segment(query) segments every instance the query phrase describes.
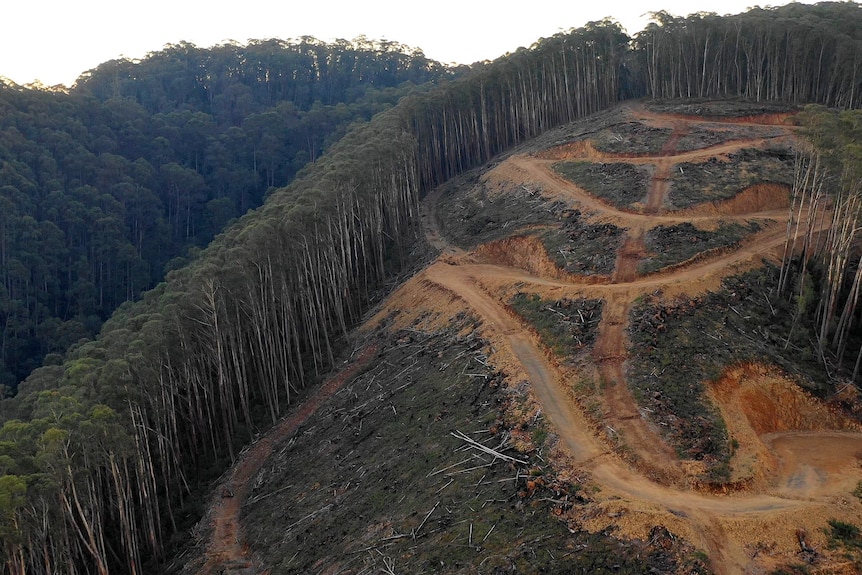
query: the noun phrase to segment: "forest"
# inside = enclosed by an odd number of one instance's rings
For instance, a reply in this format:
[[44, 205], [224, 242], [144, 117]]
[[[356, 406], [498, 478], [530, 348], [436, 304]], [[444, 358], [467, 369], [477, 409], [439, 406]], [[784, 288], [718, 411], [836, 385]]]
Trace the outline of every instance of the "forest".
[[[143, 573], [156, 571], [168, 559], [200, 512], [200, 495], [257, 432], [276, 421], [299, 390], [315, 383], [337, 356], [338, 343], [392, 278], [411, 265], [419, 201], [424, 192], [549, 129], [632, 98], [743, 97], [847, 109], [859, 107], [862, 78], [862, 8], [850, 1], [756, 9], [735, 16], [654, 14], [654, 22], [631, 38], [611, 19], [539, 40], [531, 47], [497, 59], [454, 70], [426, 59], [420, 50], [373, 40], [326, 44], [307, 37], [297, 42], [270, 40], [202, 49], [182, 42], [137, 61], [109, 61], [84, 75], [68, 92], [0, 84], [0, 320], [3, 322], [1, 382], [8, 397], [0, 403], [0, 557], [5, 573]], [[835, 292], [826, 310], [802, 309], [821, 322], [824, 359], [828, 353], [853, 356], [846, 336], [857, 323], [859, 281], [836, 280], [861, 275], [846, 238], [835, 239], [839, 252], [812, 251], [806, 263], [787, 262], [787, 292], [804, 294], [814, 279]], [[856, 115], [815, 115], [821, 161], [843, 175], [848, 198], [853, 196], [855, 180], [846, 160], [858, 148]]]
[[288, 183], [305, 164], [312, 162], [356, 121], [365, 121], [393, 104], [408, 91], [458, 75], [416, 51], [397, 44], [359, 39], [353, 43], [327, 44], [309, 37], [291, 42], [272, 40], [202, 49], [189, 44], [170, 45], [139, 62], [124, 60], [107, 62], [84, 74], [69, 93], [29, 89], [0, 82], [0, 203], [0, 267], [4, 276], [0, 312], [4, 333], [0, 350], [0, 383], [10, 394], [31, 371], [82, 339], [94, 338], [101, 325], [122, 302], [134, 300], [164, 279], [165, 271], [178, 267], [234, 219], [261, 204], [267, 193]]

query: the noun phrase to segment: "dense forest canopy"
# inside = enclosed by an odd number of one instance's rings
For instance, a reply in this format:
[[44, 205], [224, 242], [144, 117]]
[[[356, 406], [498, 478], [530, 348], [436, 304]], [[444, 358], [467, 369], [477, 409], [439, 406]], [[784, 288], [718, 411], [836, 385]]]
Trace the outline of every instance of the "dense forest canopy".
[[[862, 8], [849, 2], [752, 10], [731, 18], [700, 14], [678, 19], [662, 14], [632, 41], [615, 22], [603, 21], [538, 41], [532, 48], [474, 67], [458, 80], [439, 82], [455, 74], [420, 55], [385, 43], [326, 45], [307, 39], [294, 43], [274, 40], [202, 50], [187, 44], [172, 45], [141, 62], [111, 61], [86, 74], [69, 94], [36, 91], [9, 85], [0, 88], [0, 252], [4, 281], [0, 297], [6, 382], [25, 375], [47, 353], [58, 352], [22, 382], [17, 395], [0, 403], [0, 552], [6, 573], [142, 573], [162, 559], [173, 537], [196, 517], [196, 494], [235, 457], [239, 446], [278, 418], [295, 393], [331, 365], [338, 340], [353, 326], [377, 288], [410, 261], [420, 193], [550, 128], [606, 108], [625, 98], [724, 95], [851, 107], [859, 105]], [[185, 254], [191, 245], [199, 253], [150, 291], [171, 258]], [[78, 343], [61, 357], [63, 347], [90, 334], [119, 305], [95, 339]], [[440, 83], [401, 99], [405, 84]], [[284, 188], [302, 164], [316, 160]], [[204, 247], [225, 223], [240, 217]], [[58, 342], [39, 334], [59, 333]]]
[[649, 95], [657, 98], [717, 96], [737, 96], [757, 100], [779, 100], [797, 103], [813, 102], [847, 108], [860, 107], [860, 42], [862, 38], [862, 23], [857, 2], [823, 2], [813, 5], [793, 4], [772, 8], [755, 8], [736, 16], [722, 17], [706, 12], [683, 17], [674, 17], [665, 12], [653, 13], [653, 22], [634, 37], [634, 46]]
[[41, 91], [0, 83], [0, 267], [4, 276], [0, 293], [0, 324], [3, 328], [0, 350], [0, 397], [4, 386], [10, 391], [49, 355], [62, 353], [72, 344], [95, 335], [101, 324], [122, 302], [131, 301], [163, 279], [166, 267], [177, 267], [175, 259], [206, 245], [229, 221], [260, 205], [268, 191], [287, 184], [304, 165], [314, 160], [355, 121], [365, 121], [393, 104], [409, 90], [454, 76], [454, 72], [403, 45], [362, 39], [326, 44], [310, 37], [291, 42], [272, 40], [202, 49], [186, 43], [168, 46], [140, 61], [114, 60], [84, 74], [69, 93]]

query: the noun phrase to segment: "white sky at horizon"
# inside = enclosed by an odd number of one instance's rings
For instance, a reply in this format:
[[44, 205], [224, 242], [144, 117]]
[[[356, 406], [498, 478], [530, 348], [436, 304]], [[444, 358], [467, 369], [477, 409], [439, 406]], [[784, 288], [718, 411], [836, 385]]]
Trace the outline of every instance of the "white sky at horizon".
[[83, 73], [106, 61], [122, 57], [136, 59], [163, 48], [166, 44], [187, 41], [206, 48], [231, 40], [244, 44], [250, 39], [314, 37], [328, 42], [340, 38], [349, 40], [364, 35], [371, 39], [386, 39], [422, 49], [427, 57], [446, 63], [468, 64], [482, 60], [491, 60], [553, 34], [607, 17], [617, 20], [633, 36], [649, 22], [648, 12], [663, 10], [680, 16], [702, 11], [733, 15], [754, 6], [782, 5], [787, 2], [753, 2], [749, 0], [609, 0], [588, 3], [581, 0], [536, 0], [524, 2], [477, 0], [437, 0], [429, 8], [402, 0], [331, 1], [327, 2], [227, 3], [220, 0], [150, 0], [144, 5], [121, 0], [6, 0], [0, 19], [0, 75], [22, 85], [38, 80], [45, 85], [72, 84]]

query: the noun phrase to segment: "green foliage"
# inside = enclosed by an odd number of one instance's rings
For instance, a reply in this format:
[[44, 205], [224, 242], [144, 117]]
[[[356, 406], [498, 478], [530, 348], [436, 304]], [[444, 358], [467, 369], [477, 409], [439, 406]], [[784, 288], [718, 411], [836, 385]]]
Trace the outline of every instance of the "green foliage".
[[307, 36], [293, 40], [270, 39], [249, 41], [246, 45], [227, 43], [203, 49], [187, 42], [168, 45], [138, 61], [123, 58], [106, 62], [78, 78], [75, 89], [104, 101], [115, 99], [133, 99], [150, 112], [184, 111], [211, 114], [217, 124], [235, 123], [284, 101], [288, 108], [310, 110], [319, 105], [318, 111], [330, 106], [359, 103], [370, 108], [376, 105], [392, 103], [391, 95], [385, 92], [406, 83], [419, 85], [455, 75], [455, 71], [438, 62], [428, 59], [420, 50], [394, 42], [360, 37], [351, 41], [339, 40], [329, 43]]
[[744, 13], [725, 17], [702, 12], [683, 17], [672, 16], [666, 12], [655, 13], [653, 20], [635, 39], [635, 55], [648, 92], [654, 98], [685, 98], [713, 96], [740, 97], [760, 103], [766, 113], [777, 111], [773, 102], [779, 102], [778, 112], [787, 103], [814, 102], [844, 108], [859, 107], [858, 45], [862, 35], [862, 9], [853, 2], [821, 2], [811, 6], [794, 3], [774, 8], [753, 8]]
[[[39, 354], [58, 352], [32, 336], [58, 327], [41, 321], [53, 313], [72, 348], [63, 364], [35, 370], [14, 399], [3, 403], [0, 461], [6, 476], [27, 477], [27, 505], [18, 543], [5, 539], [30, 573], [140, 571], [142, 558], [163, 557], [168, 539], [182, 527], [184, 498], [206, 486], [260, 426], [276, 421], [298, 391], [332, 366], [340, 340], [391, 277], [409, 263], [418, 195], [556, 126], [598, 111], [628, 96], [721, 93], [854, 107], [859, 96], [855, 49], [860, 8], [848, 2], [753, 11], [727, 20], [705, 14], [678, 20], [665, 15], [632, 44], [618, 24], [606, 20], [540, 40], [534, 47], [476, 67], [467, 78], [409, 97], [387, 110], [405, 91], [390, 87], [429, 71], [418, 53], [407, 59], [415, 69], [405, 71], [403, 57], [383, 49], [386, 66], [372, 66], [373, 89], [357, 88], [354, 82], [368, 59], [350, 44], [329, 51], [307, 38], [296, 48], [274, 40], [204, 52], [189, 44], [173, 45], [141, 62], [117, 60], [90, 72], [70, 94], [41, 92], [3, 84], [0, 93], [0, 235], [5, 243], [0, 298], [7, 346], [18, 372], [2, 376], [1, 386], [37, 366]], [[585, 535], [587, 548], [575, 556], [586, 572], [621, 571], [619, 547], [605, 538]], [[175, 269], [136, 305], [123, 305], [92, 344], [79, 344], [80, 336], [91, 337], [110, 310], [159, 280], [165, 263], [188, 254], [189, 267]], [[513, 542], [511, 535], [535, 525], [515, 516], [499, 548], [526, 552], [515, 560], [516, 571], [529, 569], [528, 541]], [[368, 505], [387, 510], [392, 474], [380, 476]], [[615, 187], [621, 206], [640, 201], [646, 190], [635, 185]], [[804, 49], [817, 25], [831, 20], [821, 51]], [[236, 222], [202, 250], [218, 224], [236, 216]], [[772, 345], [770, 322], [758, 317], [757, 333]], [[373, 439], [371, 425], [354, 432], [353, 441]], [[338, 537], [337, 525], [316, 537], [328, 552], [326, 537]], [[334, 62], [347, 76], [329, 75], [322, 67]], [[409, 476], [422, 480], [420, 461], [412, 461]], [[104, 548], [85, 545], [89, 527]], [[729, 50], [721, 38], [739, 38], [741, 49]], [[638, 556], [624, 568], [642, 572], [643, 560]], [[56, 505], [78, 494], [80, 507]], [[369, 125], [346, 127], [381, 111]], [[290, 466], [318, 476], [315, 465]], [[279, 189], [308, 160], [288, 189]], [[440, 555], [420, 568], [436, 570]], [[463, 525], [448, 533], [462, 542]], [[405, 527], [418, 525], [415, 518], [400, 517]], [[8, 485], [15, 510], [17, 488]], [[246, 213], [265, 197], [263, 208]], [[487, 516], [475, 522], [490, 529]]]
[[537, 427], [532, 431], [531, 436], [531, 440], [534, 446], [541, 449], [548, 435], [547, 430], [543, 428]]
[[829, 528], [825, 531], [829, 539], [829, 543], [831, 547], [842, 546], [848, 548], [862, 549], [862, 534], [859, 527], [853, 524], [844, 522], [834, 519], [828, 520]]
[[0, 384], [14, 393], [18, 383], [41, 364], [43, 358], [96, 335], [100, 325], [123, 302], [133, 300], [162, 280], [168, 263], [209, 242], [229, 222], [261, 204], [267, 193], [290, 182], [303, 164], [316, 159], [354, 124], [386, 109], [420, 84], [453, 76], [455, 72], [400, 44], [364, 40], [329, 44], [306, 38], [296, 42], [264, 41], [202, 49], [186, 43], [170, 46], [139, 61], [114, 60], [86, 73], [69, 93], [49, 92], [0, 83], [0, 242], [3, 246], [0, 291], [0, 321], [5, 327], [0, 359]]
[[16, 475], [6, 474], [0, 476], [0, 539], [7, 549], [0, 548], [0, 558], [11, 544], [20, 542], [22, 534], [19, 524], [19, 514], [27, 502], [27, 486], [25, 478]]
[[812, 104], [799, 114], [798, 121], [803, 127], [804, 134], [813, 145], [826, 165], [841, 180], [833, 186], [851, 186], [862, 179], [862, 113], [858, 110], [835, 110]]

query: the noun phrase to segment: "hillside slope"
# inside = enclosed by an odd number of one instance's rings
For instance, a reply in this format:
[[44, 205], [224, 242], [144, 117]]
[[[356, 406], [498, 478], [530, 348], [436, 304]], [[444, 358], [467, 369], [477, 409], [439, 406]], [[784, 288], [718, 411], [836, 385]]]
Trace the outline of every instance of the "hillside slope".
[[[783, 111], [746, 118], [746, 104], [725, 104], [730, 118], [680, 116], [633, 104], [553, 132], [426, 197], [422, 219], [429, 243], [441, 253], [437, 260], [398, 289], [362, 332], [377, 339], [382, 350], [374, 364], [336, 393], [290, 435], [271, 445], [274, 455], [255, 474], [249, 500], [241, 502], [246, 548], [227, 563], [239, 572], [265, 565], [273, 572], [463, 572], [644, 571], [638, 556], [660, 572], [765, 572], [808, 561], [821, 572], [854, 572], [842, 554], [827, 550], [829, 519], [853, 525], [862, 519], [862, 504], [851, 494], [862, 477], [858, 458], [862, 445], [858, 422], [803, 390], [787, 370], [780, 370], [751, 343], [739, 347], [720, 331], [693, 335], [685, 318], [719, 315], [730, 326], [748, 310], [743, 300], [718, 309], [714, 299], [727, 292], [739, 299], [784, 245], [796, 136]], [[710, 352], [721, 367], [710, 381], [691, 381], [680, 394], [676, 375], [711, 361]], [[659, 364], [656, 353], [666, 353], [663, 336], [687, 329], [687, 343], [672, 342], [686, 361], [676, 365]], [[775, 310], [765, 289], [761, 306]], [[703, 337], [720, 342], [703, 351]], [[223, 506], [219, 490], [213, 508]]]
[[[540, 40], [533, 46], [472, 69], [468, 77], [411, 97], [349, 131], [285, 189], [273, 190], [262, 207], [244, 216], [140, 301], [121, 306], [95, 340], [70, 349], [60, 363], [35, 370], [0, 410], [0, 539], [4, 570], [9, 573], [152, 572], [181, 544], [200, 515], [199, 496], [260, 432], [275, 422], [332, 368], [349, 332], [390, 287], [394, 277], [414, 265], [420, 195], [465, 174], [465, 193], [443, 196], [444, 239], [494, 264], [501, 289], [512, 266], [530, 270], [522, 287], [542, 282], [612, 288], [554, 300], [554, 290], [493, 292], [497, 302], [513, 309], [522, 328], [535, 329], [554, 363], [582, 365], [572, 381], [582, 409], [620, 455], [655, 480], [710, 490], [749, 488], [770, 478], [770, 467], [756, 465], [763, 450], [749, 450], [738, 433], [765, 434], [814, 427], [819, 417], [778, 419], [755, 412], [751, 424], [737, 427], [709, 397], [728, 365], [739, 375], [765, 373], [775, 363], [822, 399], [843, 389], [835, 403], [859, 414], [859, 403], [819, 365], [854, 363], [847, 352], [861, 349], [855, 295], [862, 291], [862, 273], [851, 279], [858, 258], [847, 258], [858, 229], [855, 224], [830, 227], [831, 250], [803, 251], [801, 282], [776, 269], [754, 265], [743, 276], [724, 276], [721, 287], [690, 298], [687, 279], [666, 287], [662, 278], [700, 261], [715, 285], [729, 262], [763, 249], [753, 241], [770, 231], [769, 217], [717, 222], [714, 211], [736, 205], [741, 213], [768, 209], [789, 179], [792, 156], [785, 148], [745, 147], [714, 158], [667, 156], [736, 140], [774, 138], [776, 128], [686, 126], [684, 121], [650, 126], [608, 111], [566, 131], [547, 131], [634, 97], [713, 95], [748, 97], [767, 104], [734, 111], [735, 118], [787, 112], [769, 101], [809, 102], [851, 108], [859, 105], [861, 11], [856, 3], [826, 3], [750, 10], [734, 17], [656, 15], [657, 22], [632, 41], [615, 22], [605, 19]], [[541, 135], [519, 154], [572, 145], [571, 153], [626, 154], [597, 161], [556, 161], [553, 175], [590, 192], [573, 194], [565, 183], [554, 202], [514, 178], [501, 195], [486, 187], [485, 170], [470, 171]], [[626, 421], [646, 417], [681, 463], [665, 473], [626, 445], [633, 440], [602, 420], [606, 402], [602, 379], [627, 382], [632, 398], [616, 387]], [[822, 124], [846, 135], [829, 166], [859, 182], [859, 116], [849, 111]], [[669, 219], [639, 228], [593, 216], [607, 210], [651, 216], [706, 204], [705, 220]], [[779, 386], [760, 396], [731, 375], [715, 402], [767, 405]], [[828, 524], [833, 541], [851, 550], [862, 547], [858, 527], [841, 522]], [[261, 96], [283, 85], [266, 65], [249, 78]], [[821, 282], [805, 273], [825, 266], [825, 256], [846, 262]], [[721, 112], [722, 103], [687, 101], [693, 114]], [[627, 290], [644, 277], [655, 290], [632, 301]], [[44, 286], [24, 272], [14, 276], [26, 286]], [[258, 147], [238, 146], [253, 163]], [[539, 430], [536, 445], [558, 436]], [[276, 127], [267, 114], [255, 127]], [[676, 114], [672, 104], [651, 111]], [[292, 165], [289, 153], [274, 158]], [[526, 362], [541, 366], [540, 355]]]

